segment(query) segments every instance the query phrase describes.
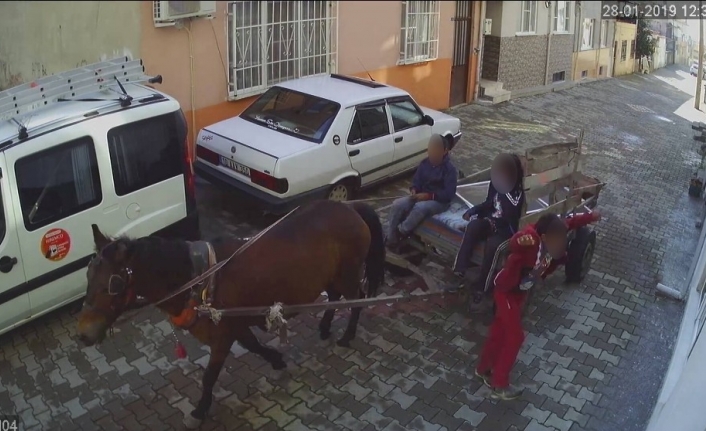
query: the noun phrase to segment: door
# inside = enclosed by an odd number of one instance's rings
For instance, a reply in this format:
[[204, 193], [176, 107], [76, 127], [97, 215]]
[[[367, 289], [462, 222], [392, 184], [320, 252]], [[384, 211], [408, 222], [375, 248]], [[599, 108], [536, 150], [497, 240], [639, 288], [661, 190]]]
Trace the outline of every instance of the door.
[[361, 176], [361, 185], [365, 185], [388, 176], [392, 170], [394, 149], [393, 138], [390, 132], [390, 124], [387, 112], [387, 108], [383, 100], [375, 103], [357, 106], [347, 138], [346, 145], [351, 165]]
[[21, 256], [16, 224], [10, 197], [10, 179], [6, 166], [4, 153], [0, 151], [0, 333], [1, 333], [30, 316], [30, 307], [22, 256]]
[[424, 114], [414, 101], [409, 97], [400, 97], [402, 98], [388, 99], [388, 105], [393, 125], [394, 135], [394, 172], [396, 173], [408, 170], [416, 167], [426, 156], [427, 147], [432, 131], [431, 126], [425, 124], [423, 119]]
[[[86, 290], [86, 267], [94, 251], [91, 224], [96, 223], [102, 226], [107, 214], [99, 207], [104, 200], [94, 141], [91, 136], [76, 137], [75, 130], [68, 128], [32, 139], [5, 152], [9, 178], [14, 178], [13, 208], [17, 222], [17, 233], [23, 259], [32, 316], [39, 315], [80, 297]], [[117, 215], [117, 207], [113, 206], [107, 212]]]
[[456, 10], [455, 15], [452, 19], [454, 22], [454, 37], [453, 60], [451, 74], [450, 101], [450, 106], [454, 106], [468, 102], [467, 98], [469, 81], [469, 66], [471, 35], [471, 13], [472, 1], [456, 1]]

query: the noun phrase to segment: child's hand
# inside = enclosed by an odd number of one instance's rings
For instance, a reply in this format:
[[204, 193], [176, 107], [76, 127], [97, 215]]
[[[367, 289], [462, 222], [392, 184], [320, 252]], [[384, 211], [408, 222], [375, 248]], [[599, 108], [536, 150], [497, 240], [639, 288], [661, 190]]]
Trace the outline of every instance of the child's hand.
[[597, 210], [596, 210], [592, 212], [593, 219], [593, 222], [597, 222], [601, 220], [602, 218], [602, 214]]

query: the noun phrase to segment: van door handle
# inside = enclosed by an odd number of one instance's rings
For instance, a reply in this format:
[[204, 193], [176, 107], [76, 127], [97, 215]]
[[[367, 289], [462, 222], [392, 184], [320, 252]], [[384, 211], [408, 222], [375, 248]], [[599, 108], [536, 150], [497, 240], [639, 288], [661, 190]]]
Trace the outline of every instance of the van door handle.
[[18, 261], [16, 257], [3, 256], [0, 260], [0, 272], [5, 273], [9, 273], [14, 266], [18, 263]]
[[350, 157], [352, 157], [357, 155], [361, 152], [360, 151], [359, 149], [355, 149], [357, 150], [353, 150], [348, 153]]
[[394, 140], [395, 143], [399, 143], [399, 142], [403, 141], [403, 137], [396, 137]]

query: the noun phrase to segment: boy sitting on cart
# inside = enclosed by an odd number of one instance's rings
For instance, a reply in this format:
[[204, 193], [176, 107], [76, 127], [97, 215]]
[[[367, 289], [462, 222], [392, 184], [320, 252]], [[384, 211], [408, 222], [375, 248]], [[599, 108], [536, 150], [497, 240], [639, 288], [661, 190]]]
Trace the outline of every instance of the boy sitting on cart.
[[400, 240], [407, 237], [428, 217], [444, 212], [449, 206], [456, 193], [458, 177], [458, 172], [451, 162], [448, 154], [449, 150], [449, 144], [440, 134], [432, 135], [428, 145], [428, 157], [421, 162], [413, 178], [413, 183], [410, 189], [411, 196], [396, 199], [393, 203], [390, 212], [387, 240], [388, 247], [394, 248], [399, 244]]
[[[456, 280], [445, 287], [446, 291], [453, 293], [462, 287], [466, 282], [470, 284], [474, 293], [472, 304], [473, 311], [477, 311], [483, 298], [483, 293], [494, 264], [496, 252], [499, 246], [509, 239], [518, 229], [525, 199], [523, 187], [524, 174], [520, 160], [516, 155], [504, 153], [497, 156], [492, 163], [491, 172], [491, 179], [486, 200], [482, 203], [468, 210], [463, 217], [467, 220], [471, 219], [465, 230], [462, 242], [454, 263], [453, 272], [456, 276]], [[477, 245], [485, 240], [485, 249], [479, 277], [474, 280], [468, 279], [468, 271], [472, 255]]]
[[554, 214], [545, 214], [533, 225], [528, 225], [510, 239], [510, 254], [503, 268], [495, 277], [494, 297], [496, 312], [475, 373], [483, 382], [493, 390], [491, 397], [498, 399], [510, 400], [521, 396], [522, 389], [509, 384], [509, 375], [524, 340], [524, 334], [521, 322], [523, 308], [528, 292], [539, 279], [544, 279], [561, 265], [567, 263], [566, 242], [567, 232], [600, 220], [600, 213], [595, 212], [586, 214], [576, 215], [565, 220]]

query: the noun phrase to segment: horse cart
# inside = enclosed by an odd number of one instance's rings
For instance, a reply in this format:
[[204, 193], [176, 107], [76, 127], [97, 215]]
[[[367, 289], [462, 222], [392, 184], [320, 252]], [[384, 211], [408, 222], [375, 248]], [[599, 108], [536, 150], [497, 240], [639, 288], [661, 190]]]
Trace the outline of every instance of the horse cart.
[[[550, 212], [565, 216], [592, 211], [596, 205], [599, 194], [604, 184], [595, 178], [584, 175], [581, 171], [581, 155], [583, 136], [582, 132], [574, 142], [550, 144], [532, 148], [520, 156], [524, 172], [525, 205], [519, 227], [536, 222], [542, 215]], [[437, 282], [418, 266], [429, 260], [440, 260], [444, 267], [450, 268], [459, 249], [467, 222], [462, 216], [468, 209], [485, 201], [490, 180], [490, 168], [459, 179], [456, 196], [447, 211], [429, 218], [420, 225], [397, 253], [388, 252], [386, 258], [389, 270], [394, 273], [403, 274], [411, 272], [423, 277], [432, 290]], [[595, 248], [596, 234], [589, 226], [568, 233], [567, 240], [568, 261], [565, 267], [566, 282], [580, 282], [588, 273]], [[497, 249], [490, 276], [486, 278], [484, 291], [488, 292], [495, 274], [503, 267], [507, 254], [508, 240]], [[472, 255], [472, 266], [480, 267], [485, 251], [485, 243], [480, 243]]]

